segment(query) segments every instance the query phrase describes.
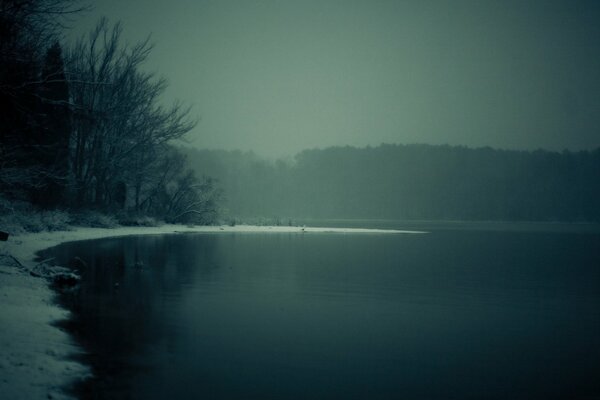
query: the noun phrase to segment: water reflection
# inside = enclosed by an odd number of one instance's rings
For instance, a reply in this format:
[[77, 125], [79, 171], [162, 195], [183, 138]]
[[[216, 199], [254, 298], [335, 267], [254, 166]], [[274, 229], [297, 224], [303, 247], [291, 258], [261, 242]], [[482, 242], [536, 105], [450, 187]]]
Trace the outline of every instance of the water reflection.
[[[73, 311], [74, 319], [69, 323], [69, 328], [83, 344], [89, 355], [85, 361], [90, 362], [96, 370], [97, 379], [87, 382], [81, 389], [87, 398], [100, 398], [129, 397], [131, 379], [136, 374], [149, 368], [142, 359], [144, 354], [169, 333], [162, 321], [164, 315], [172, 312], [172, 302], [181, 297], [181, 292], [189, 288], [195, 278], [208, 279], [217, 267], [214, 257], [215, 237], [206, 236], [204, 240], [190, 244], [190, 236], [152, 236], [84, 241], [56, 247], [51, 253], [59, 264], [65, 265], [76, 255], [88, 265], [82, 271], [82, 284], [78, 292], [61, 294], [61, 301]], [[190, 248], [191, 244], [195, 251], [181, 251]]]
[[80, 292], [62, 297], [74, 312], [72, 329], [88, 351], [98, 377], [85, 385], [85, 398], [159, 399], [164, 398], [340, 398], [440, 398], [558, 398], [600, 395], [600, 310], [600, 234], [443, 230], [426, 235], [373, 235], [231, 234], [134, 237], [68, 244], [52, 250], [61, 264], [76, 255], [88, 262]]

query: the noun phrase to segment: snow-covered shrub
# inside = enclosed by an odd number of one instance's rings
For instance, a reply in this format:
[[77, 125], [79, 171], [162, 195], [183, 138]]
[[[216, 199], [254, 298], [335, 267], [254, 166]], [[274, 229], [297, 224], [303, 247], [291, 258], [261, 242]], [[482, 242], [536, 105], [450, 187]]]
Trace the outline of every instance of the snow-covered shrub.
[[45, 229], [39, 214], [30, 204], [18, 201], [12, 201], [0, 196], [0, 229], [11, 234], [16, 234], [30, 232], [37, 232], [42, 231]]
[[56, 210], [50, 211], [44, 211], [40, 213], [40, 218], [41, 222], [45, 225], [45, 229], [49, 231], [54, 231], [69, 230], [71, 221], [71, 217], [70, 214], [64, 211]]
[[94, 227], [103, 228], [113, 228], [119, 226], [117, 219], [113, 216], [109, 215], [96, 211], [86, 210], [88, 211], [83, 211], [72, 214], [71, 219], [72, 224], [78, 226]]
[[157, 218], [145, 215], [123, 214], [118, 217], [118, 221], [120, 225], [127, 226], [133, 226], [154, 227], [159, 226], [164, 223]]

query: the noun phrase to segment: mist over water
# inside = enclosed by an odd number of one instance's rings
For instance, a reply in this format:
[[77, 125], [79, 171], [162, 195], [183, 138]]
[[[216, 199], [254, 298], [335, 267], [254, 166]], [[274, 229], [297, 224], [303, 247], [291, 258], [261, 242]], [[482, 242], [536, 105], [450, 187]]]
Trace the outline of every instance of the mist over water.
[[548, 227], [480, 225], [469, 228], [443, 223], [426, 235], [300, 234], [199, 234], [111, 239], [62, 245], [49, 252], [61, 263], [76, 255], [89, 263], [79, 292], [61, 299], [73, 312], [72, 331], [90, 354], [89, 359], [97, 375], [81, 388], [84, 398], [268, 398], [289, 399], [312, 398], [408, 398], [576, 398], [599, 393], [600, 317], [597, 305], [600, 300], [600, 237], [597, 231], [575, 231]]

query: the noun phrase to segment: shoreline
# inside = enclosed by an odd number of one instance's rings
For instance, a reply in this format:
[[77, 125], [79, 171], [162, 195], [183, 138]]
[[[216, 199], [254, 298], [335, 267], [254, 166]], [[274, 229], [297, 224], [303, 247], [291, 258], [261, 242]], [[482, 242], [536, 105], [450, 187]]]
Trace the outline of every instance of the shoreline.
[[[74, 227], [68, 231], [40, 232], [10, 236], [7, 242], [0, 242], [0, 393], [11, 399], [73, 399], [71, 395], [63, 391], [66, 387], [89, 376], [91, 372], [88, 367], [73, 359], [84, 352], [68, 333], [57, 327], [57, 323], [70, 318], [70, 312], [57, 305], [55, 301], [56, 294], [44, 279], [31, 276], [27, 271], [36, 266], [37, 252], [68, 242], [135, 235], [151, 235], [185, 233], [240, 233], [244, 234], [259, 233], [295, 233], [300, 234], [323, 233], [350, 234], [419, 234], [427, 232], [398, 230], [350, 228], [326, 228], [240, 225], [234, 226], [206, 226], [190, 227], [182, 225], [165, 225], [156, 227], [127, 227], [105, 228]], [[1, 255], [12, 255], [28, 270], [17, 267]]]

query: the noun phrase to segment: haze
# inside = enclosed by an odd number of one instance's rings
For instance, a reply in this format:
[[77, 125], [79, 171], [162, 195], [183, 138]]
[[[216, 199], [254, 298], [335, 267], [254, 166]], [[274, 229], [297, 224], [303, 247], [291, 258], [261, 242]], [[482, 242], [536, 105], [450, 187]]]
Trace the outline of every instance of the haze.
[[600, 7], [593, 1], [208, 1], [185, 0], [165, 2], [103, 0], [94, 2], [95, 9], [74, 22], [73, 38], [90, 29], [101, 15], [122, 21], [127, 39], [134, 42], [151, 33], [156, 46], [147, 67], [170, 79], [166, 102], [177, 98], [194, 105], [194, 111], [202, 120], [188, 138], [196, 147], [251, 150], [269, 157], [288, 156], [306, 148], [340, 145], [366, 146], [386, 143], [418, 143], [487, 146], [511, 149], [589, 149], [599, 146], [600, 98]]

